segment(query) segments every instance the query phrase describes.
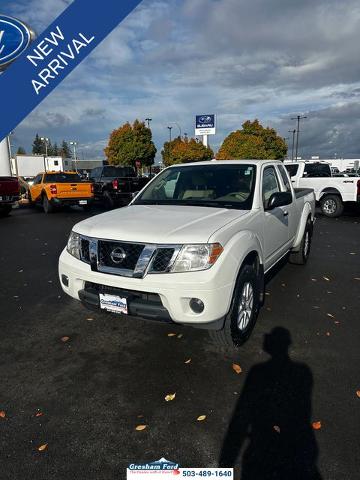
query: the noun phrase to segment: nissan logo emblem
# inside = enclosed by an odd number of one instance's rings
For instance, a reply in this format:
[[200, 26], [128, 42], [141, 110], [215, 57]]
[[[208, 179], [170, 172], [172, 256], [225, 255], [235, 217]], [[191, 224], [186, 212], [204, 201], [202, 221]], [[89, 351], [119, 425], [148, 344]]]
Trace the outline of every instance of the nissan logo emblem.
[[121, 247], [117, 247], [111, 252], [110, 257], [113, 263], [118, 264], [122, 263], [126, 257], [126, 253], [124, 249]]

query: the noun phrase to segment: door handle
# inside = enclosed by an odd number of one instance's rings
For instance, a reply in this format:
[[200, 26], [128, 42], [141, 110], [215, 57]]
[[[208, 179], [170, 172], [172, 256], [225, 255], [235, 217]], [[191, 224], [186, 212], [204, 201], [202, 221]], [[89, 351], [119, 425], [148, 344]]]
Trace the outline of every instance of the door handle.
[[283, 214], [285, 217], [289, 215], [289, 212], [285, 210], [284, 209]]

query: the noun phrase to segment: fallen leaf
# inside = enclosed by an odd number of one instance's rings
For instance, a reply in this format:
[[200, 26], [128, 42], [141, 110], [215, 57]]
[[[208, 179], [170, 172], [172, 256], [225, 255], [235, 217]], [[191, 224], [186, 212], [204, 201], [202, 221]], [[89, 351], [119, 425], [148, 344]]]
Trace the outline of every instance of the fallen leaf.
[[242, 371], [241, 367], [240, 366], [240, 365], [234, 363], [232, 366], [233, 370], [238, 374], [240, 374]]
[[46, 444], [48, 443], [44, 444], [38, 447], [38, 451], [43, 451], [47, 448], [48, 444]]
[[360, 277], [355, 277], [354, 280], [360, 281]]
[[334, 315], [333, 315], [329, 313], [327, 313], [327, 316], [331, 318], [335, 318]]
[[198, 421], [204, 421], [206, 419], [206, 415], [202, 415], [198, 417], [197, 420]]
[[88, 318], [85, 320], [89, 321], [93, 321], [95, 319], [91, 318]]
[[328, 277], [324, 276], [323, 275], [323, 279], [329, 282], [330, 280]]
[[138, 431], [142, 431], [146, 429], [147, 427], [147, 425], [140, 425], [136, 426], [135, 430]]
[[266, 297], [267, 296], [270, 296], [270, 293], [269, 292], [265, 292]]
[[279, 426], [275, 425], [274, 424], [273, 428], [277, 433], [281, 433], [279, 432], [281, 431]]
[[168, 333], [167, 337], [168, 336], [169, 337], [173, 337], [177, 335], [174, 333]]
[[169, 394], [165, 396], [165, 401], [169, 402], [170, 401], [174, 400], [176, 396], [176, 393], [172, 393], [174, 394]]
[[338, 321], [334, 321], [334, 324], [338, 325], [341, 323]]
[[65, 343], [66, 342], [71, 338], [67, 336], [63, 336], [62, 338], [61, 336], [61, 341]]
[[312, 423], [312, 427], [314, 430], [318, 430], [321, 429], [322, 425], [321, 426], [321, 421], [317, 421]]
[[348, 254], [352, 255], [356, 255], [356, 253], [355, 252], [351, 252]]
[[357, 390], [356, 393], [357, 397], [359, 397], [360, 399], [360, 390]]
[[145, 416], [143, 415], [138, 415], [137, 418], [143, 418]]
[[284, 283], [281, 284], [282, 287], [286, 287], [286, 284]]
[[330, 336], [332, 334], [330, 332], [326, 332], [326, 336]]
[[314, 282], [317, 282], [317, 279], [313, 278], [310, 279]]
[[6, 415], [5, 411], [0, 411], [0, 416], [1, 418], [5, 418], [6, 416]]
[[190, 358], [183, 363], [187, 364], [191, 363], [191, 358]]
[[45, 415], [41, 412], [38, 412], [34, 415], [37, 417], [38, 417]]
[[312, 308], [317, 309], [321, 308], [318, 306], [313, 306]]
[[176, 336], [178, 337], [176, 338], [181, 339], [183, 336], [183, 334], [180, 334]]

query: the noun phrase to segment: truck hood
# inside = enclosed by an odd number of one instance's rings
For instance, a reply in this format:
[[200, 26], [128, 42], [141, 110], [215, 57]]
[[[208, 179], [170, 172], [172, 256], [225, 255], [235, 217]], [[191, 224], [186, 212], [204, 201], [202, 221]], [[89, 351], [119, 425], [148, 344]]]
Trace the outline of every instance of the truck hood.
[[198, 243], [206, 243], [212, 234], [234, 220], [248, 213], [248, 211], [207, 207], [158, 205], [134, 205], [115, 210], [89, 218], [75, 225], [74, 231], [89, 237], [144, 243], [167, 244]]

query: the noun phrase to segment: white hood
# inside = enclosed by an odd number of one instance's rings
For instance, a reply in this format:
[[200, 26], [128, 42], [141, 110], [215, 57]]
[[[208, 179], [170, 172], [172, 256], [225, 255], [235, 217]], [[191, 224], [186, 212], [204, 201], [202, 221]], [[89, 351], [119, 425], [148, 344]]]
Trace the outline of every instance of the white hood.
[[128, 207], [115, 210], [89, 218], [75, 225], [74, 231], [90, 237], [144, 243], [167, 244], [198, 243], [206, 243], [212, 234], [237, 218], [249, 212], [244, 210], [189, 206], [151, 205], [133, 205]]

